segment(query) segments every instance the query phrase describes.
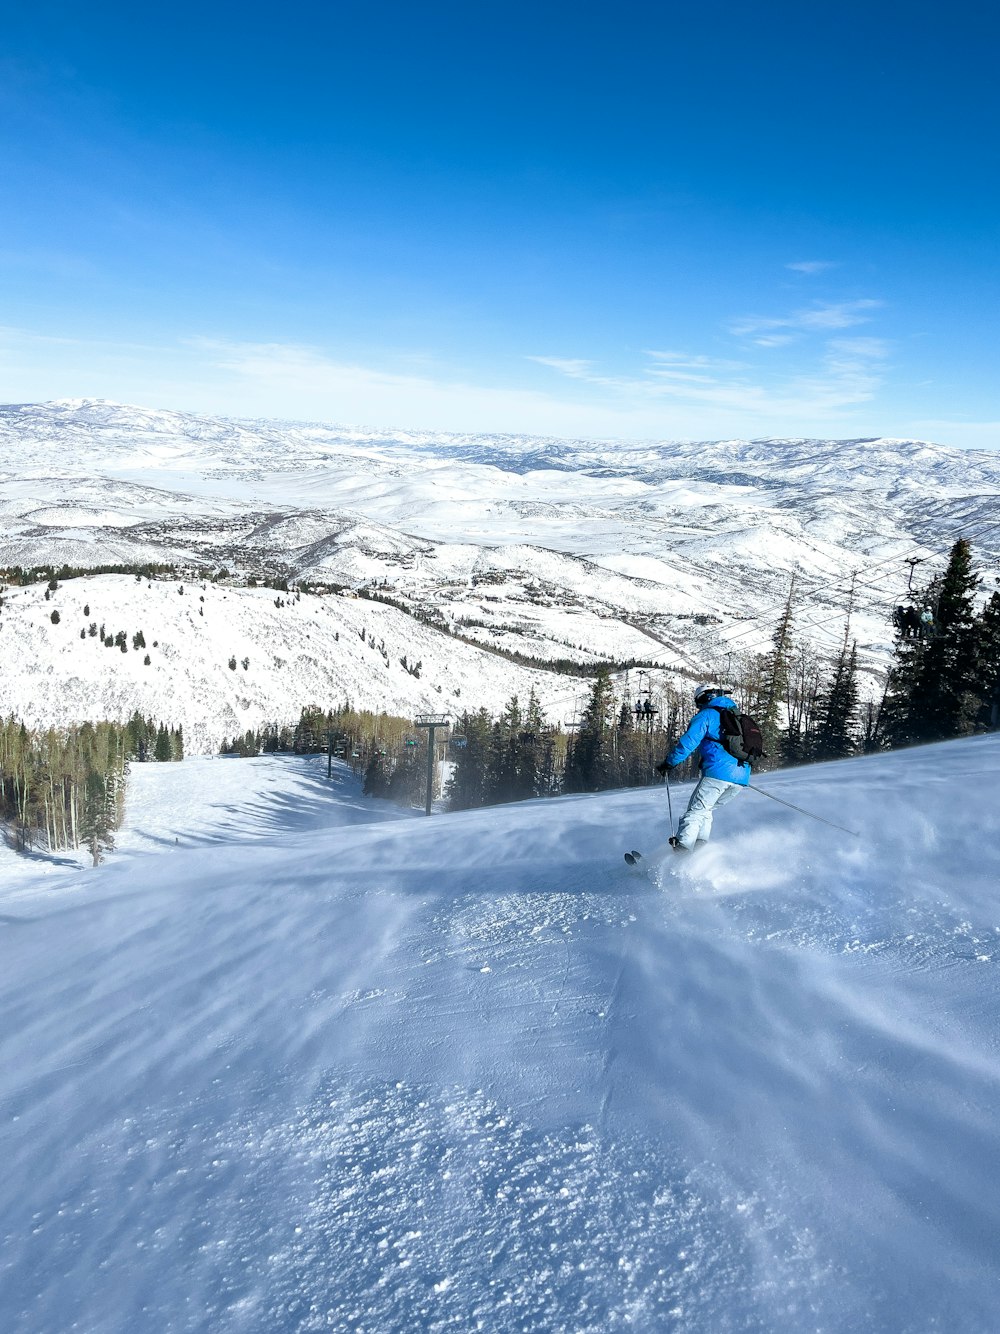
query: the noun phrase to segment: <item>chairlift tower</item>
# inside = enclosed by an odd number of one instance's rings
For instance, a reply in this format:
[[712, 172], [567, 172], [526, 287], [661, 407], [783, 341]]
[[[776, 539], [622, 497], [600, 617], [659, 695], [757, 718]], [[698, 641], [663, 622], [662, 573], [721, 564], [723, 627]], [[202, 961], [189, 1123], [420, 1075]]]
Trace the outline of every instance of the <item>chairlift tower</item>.
[[414, 721], [414, 726], [428, 730], [426, 795], [425, 814], [430, 816], [432, 804], [435, 752], [435, 733], [437, 728], [449, 728], [451, 725], [450, 716], [441, 714], [423, 714], [417, 716]]

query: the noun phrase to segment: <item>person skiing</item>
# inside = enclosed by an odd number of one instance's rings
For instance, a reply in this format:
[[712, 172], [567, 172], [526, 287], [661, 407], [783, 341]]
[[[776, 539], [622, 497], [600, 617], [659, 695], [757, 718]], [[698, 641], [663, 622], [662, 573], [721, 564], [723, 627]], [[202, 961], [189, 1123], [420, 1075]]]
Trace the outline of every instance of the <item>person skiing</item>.
[[677, 852], [691, 852], [697, 842], [706, 842], [710, 837], [715, 809], [733, 799], [750, 782], [751, 770], [749, 762], [737, 760], [722, 744], [722, 720], [719, 709], [738, 710], [735, 702], [714, 684], [702, 684], [695, 688], [694, 699], [697, 711], [686, 730], [656, 769], [665, 777], [669, 770], [684, 762], [695, 750], [699, 750], [701, 775], [678, 826], [677, 833], [669, 839], [670, 844]]

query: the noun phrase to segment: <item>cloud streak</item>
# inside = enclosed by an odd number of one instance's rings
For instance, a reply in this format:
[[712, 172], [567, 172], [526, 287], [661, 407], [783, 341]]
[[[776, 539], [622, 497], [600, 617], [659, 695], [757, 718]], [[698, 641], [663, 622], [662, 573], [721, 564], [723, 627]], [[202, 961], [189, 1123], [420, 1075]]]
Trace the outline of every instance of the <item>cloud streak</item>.
[[[780, 317], [766, 317], [752, 316], [737, 320], [729, 325], [729, 332], [736, 337], [750, 338], [760, 346], [779, 346], [798, 333], [826, 332], [848, 328], [867, 322], [873, 312], [883, 304], [877, 299], [863, 298], [854, 301], [831, 303], [818, 302]], [[775, 331], [789, 331], [776, 335]], [[775, 343], [776, 336], [781, 340]]]
[[562, 357], [532, 358], [558, 371], [567, 366], [573, 370], [561, 372], [631, 402], [663, 402], [696, 409], [720, 409], [754, 418], [769, 417], [814, 419], [816, 415], [838, 414], [872, 401], [881, 386], [890, 349], [887, 341], [872, 337], [828, 338], [811, 373], [799, 371], [780, 377], [755, 375], [745, 363], [677, 353], [646, 353], [646, 364], [634, 375], [616, 375], [599, 372], [592, 361]]

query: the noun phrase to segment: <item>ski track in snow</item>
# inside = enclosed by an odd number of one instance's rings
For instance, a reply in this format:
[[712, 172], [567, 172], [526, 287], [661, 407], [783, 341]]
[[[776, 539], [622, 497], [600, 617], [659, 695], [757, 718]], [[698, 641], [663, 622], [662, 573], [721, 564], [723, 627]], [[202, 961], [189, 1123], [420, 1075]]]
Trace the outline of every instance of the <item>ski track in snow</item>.
[[[425, 821], [359, 799], [344, 774], [323, 799], [314, 765], [278, 758], [143, 768], [119, 855], [98, 872], [2, 861], [7, 888], [0, 920], [0, 1119], [3, 1329], [21, 1332], [411, 1330], [985, 1331], [994, 1325], [1000, 1173], [996, 1008], [1000, 929], [995, 737], [941, 747], [759, 778], [760, 786], [861, 829], [853, 841], [748, 793], [718, 818], [715, 843], [689, 860], [630, 874], [620, 852], [663, 839], [663, 792], [645, 791], [536, 803]], [[190, 823], [195, 845], [149, 854]], [[267, 790], [286, 796], [263, 821]]]

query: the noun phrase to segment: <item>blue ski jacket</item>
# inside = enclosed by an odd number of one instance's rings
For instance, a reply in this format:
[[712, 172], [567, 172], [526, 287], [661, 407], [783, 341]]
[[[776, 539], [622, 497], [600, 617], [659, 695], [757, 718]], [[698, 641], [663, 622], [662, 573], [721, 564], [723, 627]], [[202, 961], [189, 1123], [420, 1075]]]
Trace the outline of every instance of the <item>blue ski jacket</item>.
[[701, 772], [703, 776], [713, 778], [740, 785], [749, 785], [751, 773], [750, 764], [742, 763], [729, 753], [721, 743], [721, 720], [717, 708], [736, 708], [734, 701], [727, 696], [717, 696], [712, 702], [713, 707], [702, 708], [693, 718], [687, 729], [667, 755], [666, 763], [672, 767], [683, 762], [697, 749], [700, 755]]

